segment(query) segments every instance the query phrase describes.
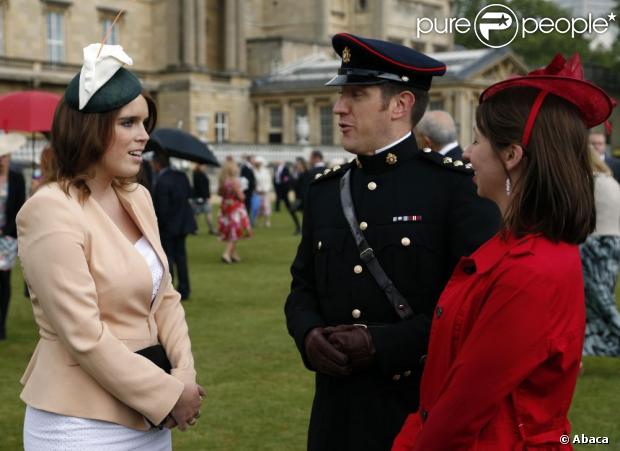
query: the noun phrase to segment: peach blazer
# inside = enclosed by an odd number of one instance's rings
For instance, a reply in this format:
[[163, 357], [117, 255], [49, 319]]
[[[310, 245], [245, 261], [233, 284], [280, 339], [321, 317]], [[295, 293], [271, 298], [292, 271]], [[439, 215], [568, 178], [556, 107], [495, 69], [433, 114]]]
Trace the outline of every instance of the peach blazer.
[[[115, 189], [121, 204], [153, 247], [164, 267], [164, 274], [158, 294], [151, 306], [152, 286], [151, 273], [145, 260], [93, 198], [80, 203], [75, 188], [68, 197], [56, 183], [42, 186], [24, 205], [17, 217], [19, 256], [30, 292], [34, 316], [39, 329], [40, 339], [21, 381], [24, 387], [20, 397], [31, 407], [60, 414], [107, 421], [146, 431], [149, 425], [145, 417], [155, 424], [160, 424], [176, 403], [186, 383], [195, 382], [196, 376], [184, 310], [172, 285], [166, 256], [162, 248], [151, 198], [147, 190], [138, 184], [127, 190]], [[164, 346], [173, 368], [170, 376], [147, 359], [133, 352], [159, 342]]]

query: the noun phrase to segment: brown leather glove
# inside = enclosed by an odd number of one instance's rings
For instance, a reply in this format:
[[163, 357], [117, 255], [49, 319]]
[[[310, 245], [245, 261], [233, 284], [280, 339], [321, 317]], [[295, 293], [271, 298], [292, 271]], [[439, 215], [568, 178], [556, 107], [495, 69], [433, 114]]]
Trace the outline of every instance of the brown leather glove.
[[346, 376], [350, 374], [352, 370], [347, 356], [335, 348], [327, 339], [325, 335], [325, 328], [318, 327], [311, 330], [305, 337], [305, 350], [307, 359], [313, 368], [318, 372], [333, 376]]
[[373, 344], [371, 335], [366, 327], [353, 325], [341, 325], [333, 327], [329, 327], [325, 329], [325, 333], [329, 335], [328, 341], [339, 351], [345, 354], [349, 357], [350, 364], [354, 369], [359, 368], [364, 368], [372, 365], [375, 359], [375, 349]]

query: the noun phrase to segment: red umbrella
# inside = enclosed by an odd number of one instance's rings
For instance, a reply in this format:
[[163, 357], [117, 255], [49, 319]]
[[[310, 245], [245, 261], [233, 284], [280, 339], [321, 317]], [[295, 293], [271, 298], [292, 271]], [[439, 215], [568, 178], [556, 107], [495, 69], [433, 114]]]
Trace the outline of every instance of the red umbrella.
[[10, 93], [0, 97], [0, 129], [7, 131], [50, 132], [55, 109], [60, 99], [60, 95], [42, 91], [31, 90], [33, 91], [22, 91]]
[[0, 128], [6, 132], [11, 131], [23, 131], [32, 133], [32, 165], [34, 171], [35, 161], [35, 149], [34, 132], [50, 132], [55, 110], [60, 99], [60, 95], [42, 91], [30, 90], [32, 91], [19, 91], [10, 93], [0, 97]]

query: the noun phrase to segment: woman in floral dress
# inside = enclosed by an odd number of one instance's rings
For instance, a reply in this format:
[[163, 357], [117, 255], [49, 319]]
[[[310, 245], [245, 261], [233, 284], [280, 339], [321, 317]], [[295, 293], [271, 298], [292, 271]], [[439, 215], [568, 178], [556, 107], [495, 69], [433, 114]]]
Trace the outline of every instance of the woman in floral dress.
[[245, 197], [241, 188], [239, 178], [239, 166], [232, 160], [227, 160], [222, 167], [219, 178], [219, 185], [218, 194], [222, 197], [221, 208], [218, 222], [219, 224], [219, 236], [221, 240], [228, 243], [221, 258], [223, 262], [228, 264], [241, 261], [236, 248], [236, 244], [238, 240], [252, 235], [252, 231], [247, 211], [244, 204]]

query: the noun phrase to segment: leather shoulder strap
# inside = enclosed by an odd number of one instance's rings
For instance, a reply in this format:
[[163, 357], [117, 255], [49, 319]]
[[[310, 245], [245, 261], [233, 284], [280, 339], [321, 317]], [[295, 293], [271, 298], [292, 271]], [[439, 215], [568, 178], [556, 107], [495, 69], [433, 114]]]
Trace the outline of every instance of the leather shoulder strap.
[[373, 251], [366, 240], [359, 226], [355, 213], [351, 196], [350, 181], [351, 169], [348, 169], [340, 181], [340, 196], [343, 212], [351, 230], [360, 254], [360, 258], [364, 263], [380, 287], [384, 292], [388, 300], [400, 318], [404, 320], [413, 316], [413, 311], [405, 298], [398, 290], [382, 268]]

